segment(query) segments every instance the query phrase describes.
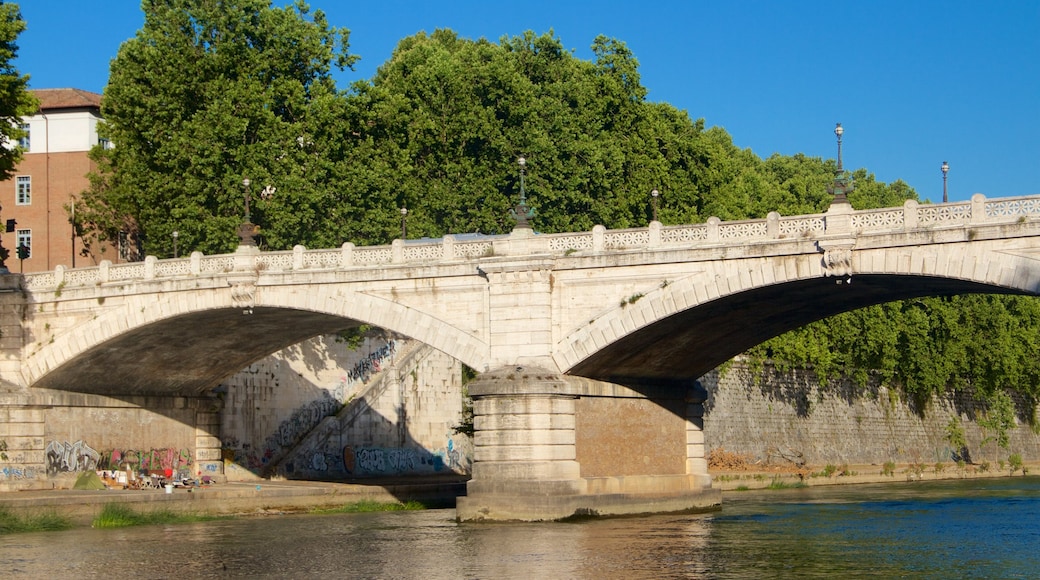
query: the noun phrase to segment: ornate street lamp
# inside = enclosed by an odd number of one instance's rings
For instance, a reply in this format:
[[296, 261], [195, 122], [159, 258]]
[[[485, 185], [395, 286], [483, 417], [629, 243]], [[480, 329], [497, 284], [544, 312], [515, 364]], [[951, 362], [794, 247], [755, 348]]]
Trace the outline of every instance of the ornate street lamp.
[[400, 207], [401, 222], [402, 240], [406, 240], [407, 238], [406, 222], [406, 218], [408, 211], [406, 207]]
[[656, 222], [658, 221], [658, 201], [660, 193], [655, 187], [650, 193], [652, 201], [652, 209], [653, 221]]
[[524, 184], [526, 160], [523, 156], [520, 156], [517, 161], [520, 168], [520, 197], [519, 202], [510, 212], [511, 217], [517, 221], [515, 229], [532, 229], [528, 220], [532, 219], [535, 215], [535, 211], [527, 205], [526, 200], [525, 188]]
[[173, 250], [174, 258], [178, 258], [178, 244], [179, 232], [175, 229], [171, 234], [173, 242]]
[[851, 177], [846, 176], [843, 169], [842, 154], [842, 138], [844, 130], [841, 123], [837, 123], [834, 132], [837, 138], [838, 151], [837, 162], [837, 167], [834, 180], [827, 190], [830, 193], [834, 195], [833, 203], [848, 203], [846, 194], [854, 190], [854, 186]]
[[941, 166], [941, 170], [943, 177], [943, 203], [948, 203], [947, 180], [947, 176], [949, 169], [949, 164], [944, 160]]
[[250, 209], [250, 191], [249, 187], [251, 183], [250, 178], [243, 178], [242, 183], [244, 190], [244, 220], [240, 225], [237, 232], [240, 239], [240, 245], [245, 246], [256, 246], [255, 238], [257, 226], [251, 222]]

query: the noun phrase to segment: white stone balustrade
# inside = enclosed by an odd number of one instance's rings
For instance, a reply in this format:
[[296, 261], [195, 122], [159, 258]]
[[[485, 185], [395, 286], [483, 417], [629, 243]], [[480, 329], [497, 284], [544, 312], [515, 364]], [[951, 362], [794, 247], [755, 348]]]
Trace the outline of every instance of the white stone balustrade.
[[[465, 240], [450, 234], [441, 239], [395, 240], [391, 245], [358, 247], [348, 241], [339, 248], [309, 250], [299, 245], [288, 251], [260, 252], [250, 257], [253, 268], [270, 272], [309, 270], [323, 270], [418, 263], [454, 262], [494, 256], [563, 255], [586, 252], [615, 252], [640, 249], [744, 244], [815, 237], [833, 233], [857, 235], [999, 223], [1040, 216], [1040, 195], [987, 200], [982, 194], [975, 194], [970, 201], [931, 205], [908, 200], [902, 207], [784, 217], [772, 211], [765, 219], [724, 222], [712, 216], [703, 224], [664, 226], [654, 221], [646, 228], [611, 230], [596, 225], [591, 232], [534, 235], [514, 240], [512, 235], [482, 236]], [[70, 269], [58, 266], [54, 271], [24, 274], [25, 287], [31, 290], [228, 273], [236, 270], [235, 254], [206, 256], [194, 251], [188, 258], [160, 260], [150, 255], [142, 262], [115, 264], [105, 260], [98, 267]]]

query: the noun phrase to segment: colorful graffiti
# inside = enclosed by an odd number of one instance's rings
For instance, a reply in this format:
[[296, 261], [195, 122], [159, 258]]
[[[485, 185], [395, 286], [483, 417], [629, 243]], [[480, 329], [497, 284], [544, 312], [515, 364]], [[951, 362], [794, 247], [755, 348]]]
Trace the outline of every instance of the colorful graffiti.
[[98, 469], [109, 469], [114, 470], [123, 469], [128, 466], [134, 471], [146, 471], [175, 470], [192, 465], [192, 457], [191, 450], [186, 448], [163, 448], [143, 451], [133, 450], [122, 450], [114, 449], [104, 453], [98, 465]]
[[450, 438], [446, 448], [432, 452], [425, 449], [362, 447], [344, 446], [342, 456], [342, 468], [349, 474], [359, 476], [399, 475], [439, 472], [446, 469], [459, 473], [466, 473], [469, 468], [469, 460], [457, 447]]
[[52, 476], [64, 472], [77, 472], [97, 469], [101, 455], [81, 440], [74, 443], [51, 441], [47, 446], [45, 452], [45, 463], [48, 476]]
[[171, 448], [153, 449], [145, 451], [115, 449], [99, 453], [81, 440], [74, 443], [52, 441], [46, 446], [45, 459], [47, 474], [51, 476], [66, 472], [72, 473], [90, 470], [118, 470], [128, 467], [136, 471], [176, 469], [192, 465], [192, 451], [186, 448]]

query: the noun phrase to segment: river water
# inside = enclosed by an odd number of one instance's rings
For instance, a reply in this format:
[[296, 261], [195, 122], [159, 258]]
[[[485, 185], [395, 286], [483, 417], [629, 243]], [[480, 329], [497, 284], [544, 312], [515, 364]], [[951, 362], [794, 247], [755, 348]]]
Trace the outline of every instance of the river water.
[[71, 531], [0, 536], [0, 574], [6, 577], [171, 579], [240, 577], [283, 578], [518, 578], [529, 579], [556, 578], [806, 578], [811, 577], [1032, 578], [1040, 574], [1040, 477], [1026, 477], [883, 485], [822, 487], [727, 494], [722, 511], [695, 515], [670, 515], [531, 524], [456, 524], [453, 510], [359, 514], [270, 516], [190, 524], [105, 530], [79, 529]]

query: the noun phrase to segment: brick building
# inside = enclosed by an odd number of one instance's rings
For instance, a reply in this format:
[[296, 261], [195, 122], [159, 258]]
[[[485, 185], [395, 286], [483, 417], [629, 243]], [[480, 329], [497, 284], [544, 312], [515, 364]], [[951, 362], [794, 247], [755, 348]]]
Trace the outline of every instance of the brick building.
[[[1, 229], [3, 246], [11, 252], [6, 264], [12, 272], [52, 271], [58, 264], [68, 268], [94, 266], [103, 258], [83, 253], [82, 240], [74, 236], [70, 214], [73, 200], [90, 185], [87, 175], [96, 166], [88, 157], [89, 150], [100, 141], [97, 132], [100, 115], [101, 95], [78, 89], [65, 88], [31, 90], [41, 103], [36, 115], [24, 118], [22, 127], [28, 132], [21, 144], [24, 149], [23, 159], [16, 168], [11, 179], [0, 181], [0, 221], [9, 226]], [[29, 247], [29, 257], [20, 262], [16, 249], [21, 243]], [[15, 222], [14, 231], [8, 231], [12, 218]], [[114, 255], [105, 257], [114, 260]]]

